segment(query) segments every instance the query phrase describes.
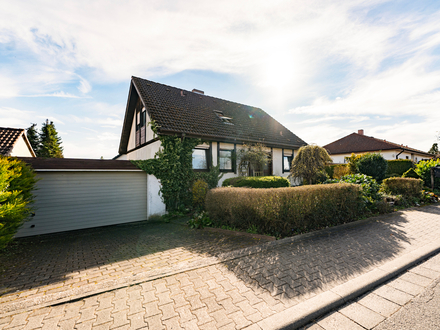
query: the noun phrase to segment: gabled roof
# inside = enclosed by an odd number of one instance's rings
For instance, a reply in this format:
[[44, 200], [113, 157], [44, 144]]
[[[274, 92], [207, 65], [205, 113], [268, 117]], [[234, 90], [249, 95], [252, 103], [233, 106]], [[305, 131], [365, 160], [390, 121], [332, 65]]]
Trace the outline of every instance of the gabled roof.
[[323, 147], [331, 154], [347, 154], [356, 153], [371, 152], [389, 150], [401, 150], [416, 153], [422, 154], [429, 157], [432, 157], [432, 155], [426, 152], [422, 151], [399, 144], [376, 138], [356, 133], [351, 134], [333, 142], [324, 146]]
[[31, 154], [35, 156], [35, 154], [26, 136], [24, 129], [8, 128], [0, 127], [0, 154], [6, 156], [10, 156], [14, 147], [21, 137], [23, 138], [29, 149]]
[[191, 137], [199, 137], [210, 140], [237, 142], [260, 142], [268, 146], [278, 146], [286, 148], [296, 148], [307, 144], [261, 109], [173, 87], [157, 83], [136, 77], [132, 77], [129, 95], [119, 150], [119, 154], [126, 153], [136, 103], [139, 97], [146, 108], [148, 114], [160, 127], [159, 134], [184, 134]]

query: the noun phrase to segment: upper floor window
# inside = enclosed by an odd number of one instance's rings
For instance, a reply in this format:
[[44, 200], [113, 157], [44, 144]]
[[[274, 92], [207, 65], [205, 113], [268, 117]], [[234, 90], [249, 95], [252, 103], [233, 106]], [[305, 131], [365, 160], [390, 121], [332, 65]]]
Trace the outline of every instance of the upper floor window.
[[146, 142], [146, 118], [147, 116], [145, 107], [141, 108], [141, 104], [139, 102], [136, 108], [136, 119], [135, 117], [136, 123], [136, 146], [138, 146]]

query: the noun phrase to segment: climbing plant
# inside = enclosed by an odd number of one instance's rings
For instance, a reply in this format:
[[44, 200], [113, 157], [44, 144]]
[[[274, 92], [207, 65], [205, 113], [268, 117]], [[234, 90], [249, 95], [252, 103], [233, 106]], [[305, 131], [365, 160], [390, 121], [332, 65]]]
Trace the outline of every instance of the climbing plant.
[[168, 211], [172, 211], [192, 205], [191, 185], [194, 175], [192, 168], [192, 152], [193, 148], [202, 142], [201, 139], [182, 137], [167, 135], [158, 135], [158, 127], [155, 122], [151, 122], [151, 128], [161, 142], [161, 148], [155, 155], [153, 159], [131, 161], [137, 166], [146, 172], [155, 176], [161, 183], [160, 193]]

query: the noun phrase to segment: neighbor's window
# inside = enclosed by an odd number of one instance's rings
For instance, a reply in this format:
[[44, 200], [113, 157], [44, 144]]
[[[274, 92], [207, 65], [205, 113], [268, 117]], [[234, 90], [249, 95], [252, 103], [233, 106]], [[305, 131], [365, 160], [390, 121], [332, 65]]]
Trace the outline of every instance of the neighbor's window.
[[198, 170], [208, 170], [208, 149], [193, 149], [192, 160], [192, 165], [193, 169]]

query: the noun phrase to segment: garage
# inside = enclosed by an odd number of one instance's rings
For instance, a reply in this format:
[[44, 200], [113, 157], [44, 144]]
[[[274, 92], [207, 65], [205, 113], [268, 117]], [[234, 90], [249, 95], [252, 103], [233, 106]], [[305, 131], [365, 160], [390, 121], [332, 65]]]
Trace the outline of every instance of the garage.
[[39, 180], [34, 194], [35, 198], [34, 208], [36, 214], [21, 227], [16, 236], [21, 237], [112, 225], [131, 222], [147, 220], [148, 216], [147, 189], [148, 175], [128, 161], [110, 160], [21, 158], [33, 167]]

